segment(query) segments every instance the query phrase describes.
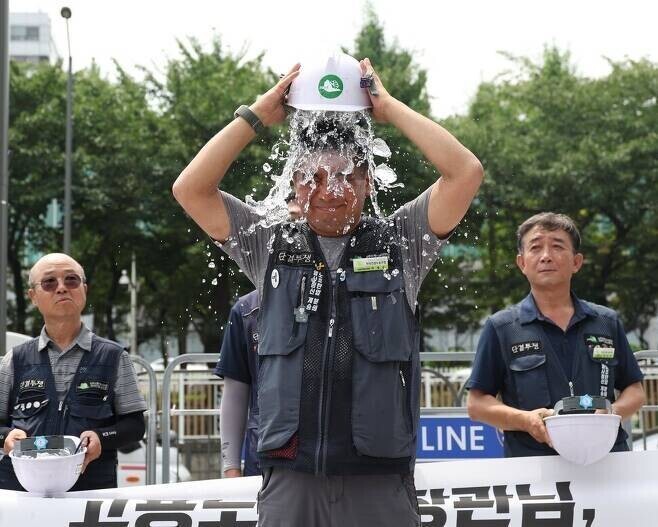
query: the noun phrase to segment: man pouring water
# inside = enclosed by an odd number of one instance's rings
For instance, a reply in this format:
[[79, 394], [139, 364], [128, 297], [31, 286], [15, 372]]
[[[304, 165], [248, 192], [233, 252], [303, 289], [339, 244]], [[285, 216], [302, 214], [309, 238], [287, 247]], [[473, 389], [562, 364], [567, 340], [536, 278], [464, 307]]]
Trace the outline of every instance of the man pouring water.
[[[414, 315], [419, 286], [438, 256], [439, 249], [466, 212], [481, 183], [484, 174], [479, 160], [441, 126], [411, 109], [388, 93], [367, 58], [359, 62], [341, 53], [317, 64], [296, 65], [278, 83], [251, 105], [236, 109], [236, 118], [206, 144], [173, 184], [174, 195], [187, 212], [239, 266], [257, 287], [261, 300], [259, 335], [259, 458], [264, 476], [258, 500], [259, 525], [420, 525], [413, 480], [413, 463], [419, 408], [419, 329]], [[377, 122], [392, 124], [410, 140], [441, 175], [434, 184], [387, 218], [362, 216], [367, 195], [377, 212], [376, 188], [387, 184], [386, 177], [375, 177], [373, 136], [367, 109]], [[290, 149], [284, 170], [264, 206], [250, 206], [217, 188], [233, 161], [262, 129], [284, 121], [287, 106], [292, 107]], [[305, 218], [295, 223], [276, 219], [270, 203], [287, 192], [291, 180]]]

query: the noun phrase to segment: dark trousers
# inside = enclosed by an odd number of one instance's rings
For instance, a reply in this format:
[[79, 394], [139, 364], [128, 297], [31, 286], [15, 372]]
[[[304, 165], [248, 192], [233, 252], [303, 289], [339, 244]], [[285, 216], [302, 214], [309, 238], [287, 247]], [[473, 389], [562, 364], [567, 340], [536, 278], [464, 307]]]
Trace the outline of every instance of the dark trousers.
[[366, 526], [389, 527], [420, 527], [420, 518], [413, 478], [411, 474], [336, 476], [321, 476], [277, 468], [268, 468], [264, 470], [262, 487], [258, 495], [258, 527], [361, 527]]

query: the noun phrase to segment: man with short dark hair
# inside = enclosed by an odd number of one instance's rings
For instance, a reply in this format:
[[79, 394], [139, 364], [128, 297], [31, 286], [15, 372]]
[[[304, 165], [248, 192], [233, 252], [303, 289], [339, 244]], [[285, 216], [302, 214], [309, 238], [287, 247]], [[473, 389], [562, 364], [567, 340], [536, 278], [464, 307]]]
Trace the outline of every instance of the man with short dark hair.
[[[265, 225], [254, 209], [217, 188], [232, 162], [262, 128], [284, 121], [287, 90], [300, 73], [299, 64], [250, 107], [242, 106], [236, 112], [237, 118], [210, 140], [174, 183], [174, 195], [192, 218], [232, 257], [257, 288], [260, 298], [258, 404], [259, 408], [258, 453], [264, 476], [258, 499], [259, 523], [262, 527], [281, 525], [403, 526], [420, 525], [411, 464], [415, 450], [419, 413], [420, 372], [418, 348], [420, 333], [414, 314], [419, 287], [438, 256], [438, 251], [467, 210], [482, 181], [483, 169], [476, 157], [441, 126], [398, 101], [387, 92], [366, 58], [360, 63], [344, 57], [327, 64], [357, 63], [342, 81], [326, 67], [303, 87], [310, 97], [339, 101], [347, 92], [370, 101], [355, 111], [371, 106], [374, 119], [392, 124], [415, 145], [441, 175], [433, 185], [385, 219], [362, 216], [366, 196], [374, 196], [373, 164], [367, 162], [374, 145], [357, 143], [368, 135], [355, 118], [346, 129], [335, 123], [347, 118], [341, 102], [333, 119], [320, 118], [312, 123], [327, 126], [321, 131], [309, 124], [307, 136], [300, 139], [300, 152], [291, 151], [295, 191], [306, 221]], [[370, 96], [364, 89], [372, 81]]]
[[[571, 218], [565, 215], [546, 212], [531, 217], [518, 228], [516, 264], [530, 283], [530, 294], [518, 304], [494, 314], [487, 320], [480, 338], [471, 376], [469, 380], [468, 412], [472, 418], [505, 430], [505, 456], [554, 455], [543, 419], [553, 414], [553, 406], [564, 397], [589, 394], [602, 396], [612, 402], [612, 411], [626, 420], [644, 404], [645, 398], [641, 382], [643, 377], [627, 341], [621, 322], [614, 310], [578, 299], [571, 290], [571, 278], [582, 267], [583, 256], [579, 251], [581, 235]], [[613, 451], [628, 450], [626, 432], [620, 427]]]
[[[87, 286], [83, 267], [67, 254], [53, 253], [44, 256], [35, 263], [29, 274], [29, 297], [42, 315], [45, 323], [40, 336], [15, 347], [4, 356], [0, 365], [0, 443], [6, 455], [13, 449], [16, 442], [27, 437], [53, 435], [72, 435], [80, 438], [87, 449], [83, 464], [83, 472], [71, 491], [117, 487], [117, 448], [142, 439], [145, 429], [143, 413], [146, 409], [146, 404], [138, 389], [136, 376], [129, 356], [119, 344], [96, 336], [81, 322], [81, 315], [86, 303]], [[11, 490], [24, 490], [17, 480], [9, 457], [5, 456], [0, 462], [0, 488]]]

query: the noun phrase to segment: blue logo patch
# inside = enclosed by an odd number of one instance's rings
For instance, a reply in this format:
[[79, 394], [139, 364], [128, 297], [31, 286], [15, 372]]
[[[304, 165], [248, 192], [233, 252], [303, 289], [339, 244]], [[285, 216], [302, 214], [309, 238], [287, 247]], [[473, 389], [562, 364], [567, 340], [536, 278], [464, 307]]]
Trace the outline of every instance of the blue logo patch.
[[581, 408], [586, 409], [592, 408], [593, 404], [593, 400], [592, 397], [586, 394], [580, 397], [579, 404]]
[[34, 446], [39, 450], [45, 449], [46, 448], [48, 444], [48, 440], [44, 436], [40, 436], [34, 439]]

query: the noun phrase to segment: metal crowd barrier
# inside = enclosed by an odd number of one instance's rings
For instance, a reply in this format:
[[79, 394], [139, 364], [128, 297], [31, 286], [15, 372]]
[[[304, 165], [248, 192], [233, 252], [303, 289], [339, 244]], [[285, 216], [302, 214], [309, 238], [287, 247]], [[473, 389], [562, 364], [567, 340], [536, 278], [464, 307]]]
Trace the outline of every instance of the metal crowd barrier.
[[162, 449], [162, 483], [169, 483], [170, 447], [170, 439], [171, 415], [219, 415], [219, 409], [190, 409], [184, 410], [171, 409], [171, 382], [175, 368], [183, 363], [216, 363], [219, 359], [219, 354], [215, 354], [197, 353], [198, 354], [188, 354], [177, 356], [170, 361], [165, 370], [162, 382], [162, 408], [161, 427]]
[[[164, 373], [162, 384], [162, 415], [161, 422], [162, 452], [162, 483], [169, 483], [171, 415], [219, 415], [219, 409], [171, 409], [171, 383], [174, 371], [179, 365], [187, 363], [216, 363], [219, 358], [219, 354], [189, 354], [178, 356], [170, 361]], [[421, 352], [420, 357], [421, 363], [430, 362], [451, 362], [472, 363], [476, 352]], [[428, 407], [421, 408], [421, 415], [427, 416], [458, 415], [464, 414], [466, 410], [463, 406], [450, 406]], [[639, 412], [645, 450], [646, 448], [646, 431], [644, 425], [643, 413], [650, 411], [658, 411], [658, 405], [644, 405]], [[650, 359], [658, 359], [658, 350], [644, 350], [635, 353], [637, 360]], [[462, 404], [465, 389], [463, 385], [458, 392], [452, 388], [453, 402]], [[429, 372], [436, 377], [446, 380], [446, 376], [438, 370], [430, 368], [422, 368], [422, 371]], [[153, 474], [155, 471], [155, 464], [152, 464]]]
[[[658, 405], [644, 405], [639, 411], [639, 420], [642, 437], [643, 449], [647, 450], [647, 438], [645, 422], [645, 416], [646, 412], [658, 412]], [[644, 351], [639, 351], [634, 354], [638, 361], [645, 360], [658, 359], [658, 350], [642, 350]]]
[[147, 411], [145, 413], [148, 417], [146, 436], [146, 457], [145, 461], [146, 469], [146, 485], [156, 484], [157, 446], [157, 380], [155, 372], [151, 365], [145, 359], [132, 353], [130, 356], [133, 362], [137, 364], [147, 373], [149, 390], [148, 391]]

